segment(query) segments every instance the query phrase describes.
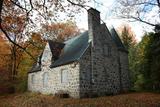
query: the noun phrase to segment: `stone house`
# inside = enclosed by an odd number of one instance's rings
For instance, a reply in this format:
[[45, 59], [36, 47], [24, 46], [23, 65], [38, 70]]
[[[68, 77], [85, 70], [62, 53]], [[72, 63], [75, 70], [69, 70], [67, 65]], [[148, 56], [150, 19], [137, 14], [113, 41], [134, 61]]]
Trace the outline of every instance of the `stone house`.
[[68, 94], [72, 97], [77, 98], [81, 98], [90, 96], [95, 95], [102, 96], [110, 94], [117, 94], [124, 91], [128, 91], [130, 87], [129, 71], [128, 66], [128, 52], [125, 48], [120, 39], [114, 28], [109, 31], [106, 25], [100, 23], [100, 12], [92, 8], [88, 10], [88, 27], [89, 25], [88, 31], [85, 32], [62, 43], [56, 42], [49, 40], [43, 52], [40, 56], [37, 64], [33, 66], [31, 70], [28, 74], [28, 90], [35, 92], [38, 92], [46, 94], [55, 94], [61, 91]]

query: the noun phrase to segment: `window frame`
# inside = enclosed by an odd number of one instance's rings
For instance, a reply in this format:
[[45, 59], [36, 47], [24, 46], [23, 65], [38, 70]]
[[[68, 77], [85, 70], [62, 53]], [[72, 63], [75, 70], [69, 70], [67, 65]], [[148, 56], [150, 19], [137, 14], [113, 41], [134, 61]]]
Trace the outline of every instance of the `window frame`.
[[33, 73], [31, 76], [31, 83], [34, 84], [35, 84], [35, 75]]
[[[68, 83], [68, 79], [69, 81], [68, 77], [68, 73], [66, 69], [62, 69], [64, 70], [61, 70], [61, 83], [63, 84], [64, 83]], [[65, 78], [64, 76], [65, 74]]]
[[43, 87], [48, 87], [49, 76], [48, 72], [44, 72], [42, 78], [43, 76]]

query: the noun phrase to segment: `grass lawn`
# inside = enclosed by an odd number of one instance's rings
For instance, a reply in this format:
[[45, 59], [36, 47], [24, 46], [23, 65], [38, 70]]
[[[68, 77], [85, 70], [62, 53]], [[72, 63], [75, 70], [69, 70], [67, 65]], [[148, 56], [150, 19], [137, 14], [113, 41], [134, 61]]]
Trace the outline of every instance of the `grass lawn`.
[[27, 93], [19, 94], [14, 94], [10, 95], [0, 96], [0, 107], [160, 107], [160, 94], [151, 93], [147, 92], [139, 93], [134, 93], [118, 95], [114, 96], [110, 96], [94, 98], [77, 99], [67, 98], [58, 98], [54, 97], [51, 95], [46, 95], [31, 93], [25, 92]]

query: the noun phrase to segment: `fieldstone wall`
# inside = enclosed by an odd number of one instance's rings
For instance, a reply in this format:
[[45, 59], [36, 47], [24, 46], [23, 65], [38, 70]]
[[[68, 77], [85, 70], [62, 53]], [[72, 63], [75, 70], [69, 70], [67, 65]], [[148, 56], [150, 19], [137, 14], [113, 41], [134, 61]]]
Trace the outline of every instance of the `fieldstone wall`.
[[80, 96], [81, 98], [85, 97], [89, 97], [91, 93], [92, 89], [91, 91], [91, 84], [92, 86], [91, 81], [91, 46], [88, 47], [88, 48], [80, 59], [79, 61], [80, 65], [80, 72], [79, 70], [80, 74]]
[[90, 94], [94, 94], [100, 96], [102, 96], [110, 94], [116, 94], [123, 90], [124, 91], [129, 89], [129, 83], [128, 64], [128, 54], [124, 52], [118, 51], [118, 48], [115, 43], [111, 37], [111, 36], [108, 29], [105, 24], [100, 24], [99, 16], [99, 12], [93, 9], [92, 9], [88, 11], [89, 33], [89, 38], [93, 40], [92, 41], [91, 45], [87, 50], [80, 60], [80, 93], [81, 97], [91, 96], [90, 95]]
[[116, 45], [112, 39], [108, 29], [105, 24], [100, 24], [100, 14], [97, 10], [93, 9], [89, 9], [88, 12], [88, 19], [89, 37], [92, 38], [91, 60], [91, 80], [92, 78], [91, 84], [92, 92], [101, 96], [107, 94], [115, 94], [119, 92], [120, 90], [120, 77], [119, 72], [118, 53], [118, 49], [116, 46]]
[[[50, 63], [51, 65], [51, 60], [52, 54], [48, 44], [47, 44], [43, 53], [42, 60], [42, 71], [38, 72], [30, 73], [28, 75], [28, 89], [31, 91], [36, 92], [40, 92], [46, 94], [55, 94], [61, 91], [68, 93], [71, 97], [78, 98], [87, 97], [94, 94], [100, 96], [102, 96], [110, 94], [116, 94], [123, 90], [123, 91], [127, 91], [128, 90], [130, 86], [128, 64], [128, 55], [126, 52], [120, 51], [118, 49], [110, 34], [108, 29], [105, 24], [100, 24], [100, 17], [99, 12], [91, 8], [88, 12], [89, 32], [88, 30], [89, 35], [89, 39], [93, 40], [92, 41], [90, 45], [85, 52], [81, 58], [77, 61], [70, 64], [69, 64], [54, 68], [49, 68]], [[67, 72], [65, 74], [66, 78], [64, 78], [66, 80], [64, 83], [63, 79], [63, 72]], [[47, 78], [44, 77], [47, 76]]]
[[114, 42], [110, 36], [110, 34], [105, 24], [101, 25], [98, 27], [96, 33], [95, 31], [92, 54], [93, 63], [92, 79], [93, 84], [92, 89], [93, 87], [93, 92], [96, 93], [98, 92], [98, 95], [102, 95], [100, 96], [107, 94], [114, 94], [118, 93], [120, 89], [119, 74], [119, 67], [117, 59], [118, 59], [118, 53], [116, 45], [115, 46]]
[[121, 81], [122, 85], [121, 88], [122, 86], [122, 91], [126, 92], [127, 91], [128, 91], [131, 85], [130, 77], [129, 70], [129, 68], [128, 55], [129, 54], [123, 51], [119, 51], [120, 62], [121, 68], [120, 66], [121, 72], [120, 76], [121, 74]]
[[[60, 92], [60, 91], [63, 92], [68, 93], [71, 97], [78, 98], [80, 97], [79, 90], [80, 90], [79, 87], [79, 64], [80, 63], [76, 62], [66, 65], [54, 68], [49, 68], [51, 57], [51, 53], [47, 44], [43, 54], [42, 59], [42, 71], [38, 72], [30, 73], [28, 75], [28, 90], [35, 92], [39, 92], [45, 94], [53, 94], [53, 95]], [[67, 80], [66, 82], [62, 82], [62, 72], [65, 71], [67, 75]], [[47, 79], [45, 80], [44, 79], [44, 74], [48, 75]], [[47, 81], [45, 82], [43, 81]], [[46, 59], [43, 59], [44, 58]]]

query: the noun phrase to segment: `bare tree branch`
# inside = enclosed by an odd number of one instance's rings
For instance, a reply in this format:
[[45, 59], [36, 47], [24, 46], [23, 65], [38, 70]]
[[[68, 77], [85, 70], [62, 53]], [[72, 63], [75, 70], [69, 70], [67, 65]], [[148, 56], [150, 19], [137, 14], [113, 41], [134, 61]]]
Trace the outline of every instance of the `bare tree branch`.
[[31, 7], [32, 10], [34, 8], [32, 2], [32, 0], [29, 0]]
[[125, 6], [129, 6], [142, 5], [146, 4], [151, 5], [157, 5], [158, 7], [158, 4], [149, 2], [142, 2], [138, 3], [135, 3], [131, 4], [127, 3], [123, 5]]
[[137, 17], [139, 18], [131, 16], [131, 18], [139, 21], [152, 26], [156, 26], [157, 25], [153, 24], [141, 19], [142, 18]]
[[24, 51], [32, 58], [36, 61], [36, 59], [30, 54], [32, 53], [30, 53], [25, 49], [27, 48], [24, 48], [18, 44], [16, 43], [12, 40], [11, 39], [5, 30], [3, 29], [2, 24], [0, 24], [0, 28], [1, 30], [5, 35], [10, 42]]
[[129, 21], [132, 22], [139, 21], [152, 26], [156, 26], [156, 24], [153, 24], [141, 19], [140, 17], [128, 16], [120, 16], [121, 18], [130, 19], [134, 19], [134, 21]]
[[160, 0], [157, 0], [158, 6], [160, 9]]
[[[76, 3], [75, 3], [70, 0], [66, 0], [73, 5], [75, 5], [85, 9], [86, 11], [88, 7], [89, 8], [93, 8], [87, 5], [83, 5]], [[101, 23], [105, 23], [101, 18], [99, 19], [103, 22]], [[93, 1], [97, 2], [95, 0]], [[87, 8], [86, 9], [86, 7], [87, 7]]]
[[2, 12], [4, 0], [1, 0], [0, 3], [0, 27], [1, 31], [5, 34], [6, 38], [13, 44], [23, 50], [32, 58], [36, 61], [36, 59], [30, 54], [32, 53], [30, 53], [24, 48], [18, 44], [13, 41], [9, 36], [5, 30], [3, 29], [2, 24]]
[[27, 9], [18, 4], [12, 0], [11, 1], [12, 3], [17, 6], [23, 10], [28, 11]]
[[[129, 19], [129, 20], [131, 19], [132, 20], [141, 22], [155, 27], [157, 23], [156, 24], [156, 20], [158, 23], [159, 21], [159, 13], [158, 9], [159, 9], [160, 11], [160, 0], [152, 0], [154, 1], [150, 0], [117, 0], [117, 6], [114, 7], [113, 11], [114, 11], [116, 16], [122, 18]], [[148, 16], [148, 14], [153, 11], [158, 11], [156, 12], [158, 13], [154, 12], [153, 15], [152, 20], [148, 20], [152, 17]], [[158, 8], [156, 7], [158, 6]], [[155, 21], [153, 21], [154, 19]]]
[[[36, 7], [40, 6], [42, 10], [43, 7], [43, 12], [45, 12], [46, 11], [47, 13], [47, 8], [49, 8], [45, 5], [47, 4], [46, 2], [48, 1], [44, 0], [41, 0], [42, 2], [43, 3], [37, 6], [35, 5], [33, 0], [24, 0], [24, 5], [21, 4], [21, 2], [20, 4], [18, 0], [10, 0], [11, 3], [22, 12], [24, 11], [27, 13], [23, 13], [27, 16], [26, 17], [25, 25], [23, 26], [27, 27], [25, 26], [34, 22], [31, 21], [34, 21], [30, 18], [33, 17], [29, 14], [34, 10], [35, 10], [40, 13], [40, 11], [36, 10]], [[5, 2], [4, 0], [0, 0], [0, 28], [1, 30], [4, 34], [8, 40], [10, 42], [18, 48], [19, 48], [24, 51], [32, 58], [35, 60], [36, 60], [26, 49], [26, 47], [24, 47], [17, 43], [13, 41], [9, 34], [4, 27], [2, 23], [2, 10], [7, 9], [6, 7], [4, 9], [4, 6], [6, 6], [4, 3]], [[76, 3], [72, 2], [72, 0], [66, 0], [73, 5], [78, 6], [87, 10], [87, 9], [85, 8], [90, 6], [83, 5]], [[63, 8], [62, 4], [60, 4], [60, 7], [61, 8]], [[43, 14], [40, 14], [40, 16], [43, 16]], [[62, 3], [61, 2], [57, 0], [59, 3]], [[6, 15], [10, 14], [11, 13], [7, 13]], [[28, 4], [29, 6], [31, 8], [28, 8]], [[3, 13], [4, 15], [4, 10]], [[6, 12], [8, 12], [7, 10]]]
[[75, 5], [83, 8], [87, 10], [86, 6], [87, 7], [91, 7], [90, 6], [78, 4], [79, 3], [75, 3], [70, 0], [66, 0], [73, 5]]

